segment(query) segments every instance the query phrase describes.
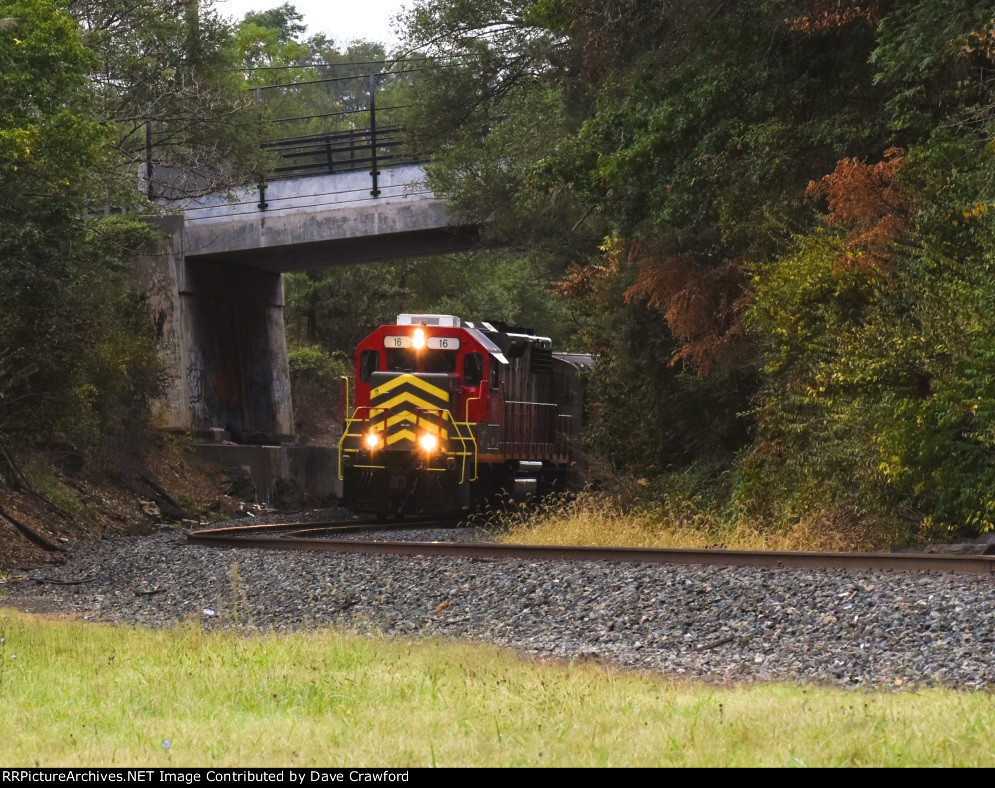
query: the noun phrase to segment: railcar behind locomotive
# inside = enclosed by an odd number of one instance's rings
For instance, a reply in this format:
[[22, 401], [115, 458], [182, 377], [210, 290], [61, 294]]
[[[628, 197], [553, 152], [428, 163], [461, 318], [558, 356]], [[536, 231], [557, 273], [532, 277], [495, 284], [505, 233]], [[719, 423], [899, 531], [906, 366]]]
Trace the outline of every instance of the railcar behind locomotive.
[[357, 346], [355, 354], [355, 406], [345, 420], [338, 458], [343, 504], [354, 511], [374, 513], [382, 517], [412, 515], [448, 516], [477, 507], [503, 492], [521, 496], [580, 484], [582, 469], [580, 438], [584, 410], [583, 377], [592, 362], [590, 355], [553, 353], [550, 340], [533, 332], [485, 322], [465, 322], [451, 315], [401, 314], [394, 325], [380, 326]]

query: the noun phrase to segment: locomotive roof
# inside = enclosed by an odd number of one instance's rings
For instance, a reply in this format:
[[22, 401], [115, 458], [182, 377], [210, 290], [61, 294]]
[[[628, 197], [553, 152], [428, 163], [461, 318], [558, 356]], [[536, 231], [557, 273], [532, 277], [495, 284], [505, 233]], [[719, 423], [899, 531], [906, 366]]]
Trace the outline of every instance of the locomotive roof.
[[501, 348], [498, 346], [480, 330], [473, 328], [468, 328], [464, 327], [464, 330], [483, 346], [489, 353], [502, 353]]
[[589, 354], [562, 352], [554, 352], [553, 357], [570, 364], [580, 369], [585, 369], [593, 366], [595, 362], [594, 356]]

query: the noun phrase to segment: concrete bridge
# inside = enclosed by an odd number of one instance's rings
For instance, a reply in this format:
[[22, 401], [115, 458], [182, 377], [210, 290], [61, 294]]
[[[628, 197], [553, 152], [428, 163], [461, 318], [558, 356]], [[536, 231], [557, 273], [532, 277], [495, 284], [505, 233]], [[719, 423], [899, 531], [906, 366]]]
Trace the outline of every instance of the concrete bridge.
[[[267, 183], [194, 199], [180, 199], [184, 188], [206, 174], [195, 171], [182, 173], [156, 162], [152, 131], [148, 130], [143, 192], [167, 210], [156, 218], [166, 232], [161, 251], [137, 260], [136, 277], [147, 292], [163, 351], [169, 384], [159, 412], [162, 427], [214, 439], [200, 445], [200, 453], [223, 464], [251, 469], [258, 501], [271, 502], [279, 480], [294, 480], [311, 493], [325, 495], [335, 490], [334, 451], [296, 447], [284, 323], [284, 273], [466, 250], [476, 243], [479, 228], [453, 222], [444, 205], [427, 187], [422, 155], [411, 150], [403, 129], [403, 105], [393, 105], [391, 85], [405, 82], [408, 69], [389, 61], [367, 64], [376, 71], [357, 75], [349, 64], [304, 81], [254, 87], [257, 102], [274, 90], [280, 98], [298, 87], [324, 83], [348, 94], [313, 115], [269, 119], [272, 138], [261, 145], [271, 160]], [[365, 109], [355, 106], [365, 92]]]
[[233, 264], [276, 273], [463, 250], [474, 244], [476, 229], [452, 225], [442, 202], [427, 188], [422, 164], [403, 164], [379, 170], [376, 185], [367, 171], [350, 171], [275, 181], [264, 186], [239, 190], [231, 195], [213, 195], [183, 203], [185, 259], [212, 264]]
[[454, 224], [442, 203], [426, 186], [424, 169], [419, 164], [402, 164], [372, 172], [350, 171], [279, 180], [266, 185], [172, 204], [173, 213], [158, 219], [167, 235], [161, 253], [142, 257], [137, 266], [138, 281], [146, 288], [164, 350], [169, 386], [160, 417], [166, 429], [204, 434], [224, 432], [238, 443], [269, 445], [293, 442], [293, 416], [283, 315], [285, 272], [464, 250], [476, 243], [477, 228]]

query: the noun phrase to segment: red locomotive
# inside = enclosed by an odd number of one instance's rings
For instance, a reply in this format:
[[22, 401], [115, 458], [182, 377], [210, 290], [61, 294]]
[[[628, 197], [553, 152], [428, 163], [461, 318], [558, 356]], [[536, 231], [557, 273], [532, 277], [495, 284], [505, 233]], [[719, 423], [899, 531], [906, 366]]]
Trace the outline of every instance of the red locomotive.
[[583, 371], [592, 364], [590, 355], [553, 353], [550, 340], [528, 331], [497, 324], [464, 322], [455, 316], [402, 314], [395, 325], [381, 326], [359, 344], [355, 354], [355, 408], [345, 421], [338, 457], [343, 504], [355, 512], [372, 512], [380, 516], [451, 515], [476, 507], [502, 492], [518, 495], [578, 484], [580, 468], [580, 434], [584, 412]]

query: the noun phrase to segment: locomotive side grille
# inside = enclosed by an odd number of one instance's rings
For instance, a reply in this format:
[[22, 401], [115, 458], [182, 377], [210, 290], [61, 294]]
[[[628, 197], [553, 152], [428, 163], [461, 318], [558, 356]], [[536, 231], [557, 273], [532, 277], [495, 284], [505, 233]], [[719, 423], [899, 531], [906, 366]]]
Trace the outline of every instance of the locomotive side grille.
[[552, 366], [552, 350], [537, 346], [533, 346], [531, 355], [530, 366], [530, 371], [534, 373], [550, 373]]

